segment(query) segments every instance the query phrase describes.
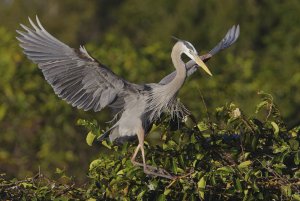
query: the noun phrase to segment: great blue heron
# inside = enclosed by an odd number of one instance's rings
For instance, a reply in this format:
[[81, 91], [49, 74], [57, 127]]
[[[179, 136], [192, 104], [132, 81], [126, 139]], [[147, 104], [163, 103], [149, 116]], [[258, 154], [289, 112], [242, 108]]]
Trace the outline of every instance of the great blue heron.
[[[16, 31], [21, 35], [16, 38], [20, 41], [20, 45], [29, 59], [38, 64], [38, 66], [42, 71], [45, 78], [52, 87], [58, 96], [73, 106], [86, 111], [91, 110], [98, 112], [107, 106], [118, 112], [117, 113], [118, 120], [103, 136], [109, 135], [110, 140], [114, 140], [119, 138], [137, 135], [139, 143], [132, 156], [131, 160], [134, 165], [142, 166], [146, 174], [164, 177], [170, 179], [174, 177], [162, 169], [153, 167], [146, 164], [144, 149], [144, 137], [149, 131], [152, 124], [160, 117], [162, 113], [168, 113], [174, 116], [183, 116], [186, 110], [182, 104], [176, 99], [176, 95], [184, 83], [185, 79], [200, 67], [207, 73], [211, 75], [210, 71], [202, 60], [207, 60], [213, 55], [222, 49], [229, 47], [239, 37], [239, 26], [230, 29], [224, 39], [209, 53], [201, 58], [191, 43], [183, 40], [178, 40], [172, 50], [171, 57], [176, 71], [167, 76], [158, 83], [144, 84], [140, 85], [129, 82], [115, 74], [109, 69], [89, 55], [85, 48], [82, 46], [78, 49], [71, 48], [54, 37], [45, 30], [36, 16], [37, 25], [29, 18], [32, 29], [20, 24], [25, 31]], [[181, 58], [181, 54], [186, 54], [191, 60], [185, 65]], [[137, 162], [135, 159], [140, 149], [142, 156], [142, 163]]]

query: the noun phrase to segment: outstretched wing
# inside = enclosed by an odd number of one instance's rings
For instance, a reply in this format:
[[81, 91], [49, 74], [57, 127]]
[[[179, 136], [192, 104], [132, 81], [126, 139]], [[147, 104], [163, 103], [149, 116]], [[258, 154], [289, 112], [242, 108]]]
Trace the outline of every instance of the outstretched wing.
[[[214, 55], [220, 51], [229, 47], [238, 39], [240, 33], [240, 29], [239, 25], [235, 26], [235, 24], [233, 27], [229, 29], [224, 38], [208, 53], [200, 56], [201, 60], [205, 62], [206, 62]], [[186, 63], [187, 75], [188, 76], [192, 75], [193, 73], [197, 71], [198, 67], [198, 65], [192, 60], [190, 60], [190, 61]], [[160, 84], [164, 85], [168, 83], [173, 80], [176, 75], [176, 71], [173, 72], [163, 78], [159, 83]]]
[[38, 66], [42, 71], [45, 78], [52, 87], [58, 96], [73, 106], [86, 111], [89, 110], [99, 111], [103, 108], [113, 103], [121, 94], [125, 92], [126, 87], [130, 87], [130, 83], [117, 76], [110, 70], [90, 56], [82, 45], [79, 49], [71, 48], [54, 37], [45, 30], [36, 16], [37, 25], [29, 18], [32, 29], [20, 24], [24, 30], [24, 32], [16, 30], [21, 35], [16, 38], [20, 41], [20, 45], [29, 59], [38, 64]]
[[213, 56], [214, 55], [220, 51], [229, 47], [238, 39], [240, 33], [240, 29], [239, 25], [235, 26], [235, 25], [230, 29], [229, 29], [224, 38], [208, 53]]

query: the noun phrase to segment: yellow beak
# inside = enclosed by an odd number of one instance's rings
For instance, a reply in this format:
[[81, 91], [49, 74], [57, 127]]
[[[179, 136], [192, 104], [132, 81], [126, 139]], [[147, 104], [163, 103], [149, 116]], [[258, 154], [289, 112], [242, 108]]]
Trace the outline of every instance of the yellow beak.
[[194, 54], [193, 55], [192, 53], [193, 59], [197, 64], [198, 65], [208, 74], [211, 76], [212, 76], [212, 74], [206, 65], [201, 59], [198, 55]]

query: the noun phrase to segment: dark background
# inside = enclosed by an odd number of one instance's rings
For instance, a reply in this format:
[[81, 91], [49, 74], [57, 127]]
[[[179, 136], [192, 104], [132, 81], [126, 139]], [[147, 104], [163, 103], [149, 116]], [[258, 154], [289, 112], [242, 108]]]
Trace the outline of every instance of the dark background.
[[259, 99], [257, 92], [262, 91], [272, 94], [289, 127], [298, 124], [300, 112], [300, 72], [299, 68], [300, 52], [300, 4], [298, 0], [281, 1], [251, 0], [204, 0], [164, 0], [160, 1], [146, 0], [123, 0], [92, 0], [88, 1], [70, 0], [63, 1], [57, 0], [44, 1], [36, 0], [0, 0], [0, 173], [4, 172], [13, 177], [23, 178], [34, 174], [40, 169], [45, 175], [54, 176], [56, 168], [64, 169], [69, 175], [73, 175], [78, 181], [85, 181], [89, 162], [103, 153], [97, 146], [90, 147], [85, 143], [86, 131], [75, 124], [78, 118], [95, 119], [103, 123], [101, 128], [105, 129], [110, 118], [108, 109], [98, 113], [79, 111], [57, 98], [51, 88], [43, 78], [42, 74], [35, 65], [25, 58], [17, 43], [15, 30], [20, 28], [19, 23], [28, 24], [27, 16], [34, 18], [37, 14], [45, 28], [56, 37], [72, 47], [84, 45], [93, 56], [111, 68], [114, 72], [130, 81], [139, 83], [156, 82], [173, 70], [170, 54], [174, 42], [171, 38], [172, 35], [190, 41], [201, 54], [209, 51], [224, 35], [233, 24], [240, 24], [241, 30], [240, 38], [232, 47], [214, 57], [208, 64], [214, 76], [210, 77], [199, 71], [188, 80], [178, 96], [199, 120], [205, 116], [205, 110], [200, 96], [203, 94], [209, 112], [213, 112], [216, 107], [233, 102], [247, 114], [253, 115]]

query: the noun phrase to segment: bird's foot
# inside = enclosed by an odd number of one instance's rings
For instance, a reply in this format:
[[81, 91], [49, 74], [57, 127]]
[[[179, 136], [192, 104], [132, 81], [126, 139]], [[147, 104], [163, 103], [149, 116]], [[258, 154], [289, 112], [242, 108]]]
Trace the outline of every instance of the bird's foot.
[[164, 169], [161, 168], [148, 165], [144, 166], [144, 164], [136, 161], [131, 161], [134, 166], [143, 166], [144, 168], [144, 173], [150, 175], [162, 177], [170, 179], [176, 179], [177, 177], [178, 176], [172, 175]]
[[165, 169], [153, 166], [147, 165], [144, 167], [144, 166], [144, 164], [139, 162], [134, 161], [130, 161], [132, 162], [134, 166], [143, 166], [144, 168], [144, 171], [145, 174], [156, 176], [167, 178], [172, 180], [176, 180], [181, 179], [188, 177], [193, 173], [194, 173], [194, 169], [193, 168], [187, 173], [183, 175], [173, 175], [171, 174], [167, 171]]
[[164, 169], [161, 168], [148, 165], [147, 164], [144, 168], [144, 173], [150, 175], [157, 176], [173, 180], [177, 178], [177, 176], [176, 175], [172, 175]]

